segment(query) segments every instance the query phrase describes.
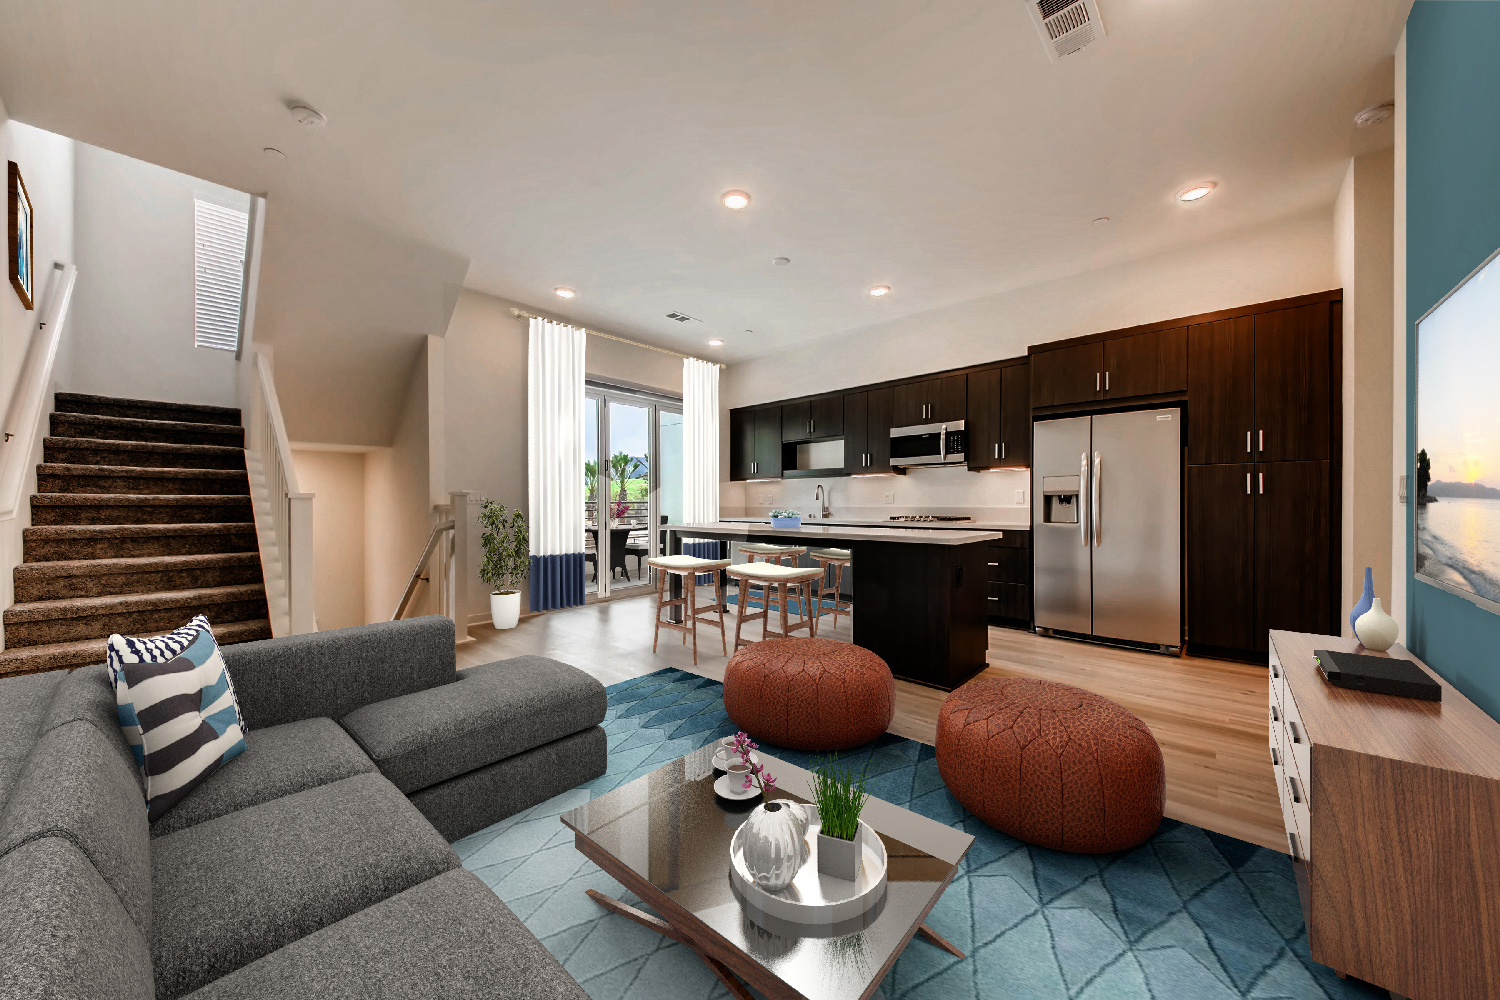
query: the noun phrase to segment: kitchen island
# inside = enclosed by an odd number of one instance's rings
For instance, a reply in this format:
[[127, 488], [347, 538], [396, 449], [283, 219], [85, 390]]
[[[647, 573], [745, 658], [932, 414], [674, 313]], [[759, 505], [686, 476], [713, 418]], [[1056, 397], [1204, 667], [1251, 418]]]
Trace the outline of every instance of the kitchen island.
[[[987, 559], [989, 547], [1003, 538], [1003, 532], [954, 528], [897, 527], [804, 523], [801, 528], [780, 529], [761, 523], [714, 522], [663, 526], [668, 553], [681, 553], [684, 539], [792, 544], [810, 548], [835, 547], [852, 551], [853, 641], [882, 657], [897, 677], [950, 690], [985, 668], [988, 642], [987, 603]], [[673, 576], [673, 596], [679, 596], [679, 579]]]

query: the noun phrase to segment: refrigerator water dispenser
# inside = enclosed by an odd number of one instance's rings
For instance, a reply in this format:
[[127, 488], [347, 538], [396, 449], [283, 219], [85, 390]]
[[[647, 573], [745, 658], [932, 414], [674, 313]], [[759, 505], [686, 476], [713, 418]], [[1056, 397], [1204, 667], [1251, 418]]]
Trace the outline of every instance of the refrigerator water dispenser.
[[1079, 520], [1079, 512], [1080, 476], [1049, 476], [1043, 478], [1043, 523], [1077, 524]]

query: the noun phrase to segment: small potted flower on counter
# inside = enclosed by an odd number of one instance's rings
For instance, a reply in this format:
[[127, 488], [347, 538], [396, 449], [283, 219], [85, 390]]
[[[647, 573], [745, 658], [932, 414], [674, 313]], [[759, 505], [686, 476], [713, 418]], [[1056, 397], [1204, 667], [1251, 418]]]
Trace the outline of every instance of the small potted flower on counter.
[[770, 515], [772, 527], [778, 529], [800, 529], [802, 522], [801, 514], [794, 510], [771, 510]]

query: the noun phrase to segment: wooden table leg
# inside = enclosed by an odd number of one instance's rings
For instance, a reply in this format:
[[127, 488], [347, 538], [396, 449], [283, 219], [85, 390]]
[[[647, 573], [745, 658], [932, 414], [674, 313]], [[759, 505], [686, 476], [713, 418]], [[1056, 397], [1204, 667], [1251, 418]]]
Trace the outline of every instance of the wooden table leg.
[[924, 923], [918, 926], [918, 933], [931, 942], [961, 960], [965, 958], [964, 953], [934, 931]]
[[668, 923], [661, 919], [592, 889], [587, 889], [586, 894], [604, 909], [629, 919], [693, 950], [737, 1000], [754, 1000], [753, 996], [727, 966], [703, 952]]

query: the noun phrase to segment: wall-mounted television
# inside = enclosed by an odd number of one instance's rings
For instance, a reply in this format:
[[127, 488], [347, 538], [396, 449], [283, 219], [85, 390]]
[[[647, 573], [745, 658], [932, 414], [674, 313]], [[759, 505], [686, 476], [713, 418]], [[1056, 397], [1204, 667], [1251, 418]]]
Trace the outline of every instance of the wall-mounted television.
[[1415, 507], [1415, 570], [1418, 579], [1465, 598], [1488, 610], [1500, 612], [1500, 254], [1498, 250], [1422, 317], [1417, 324], [1416, 480], [1406, 494]]

